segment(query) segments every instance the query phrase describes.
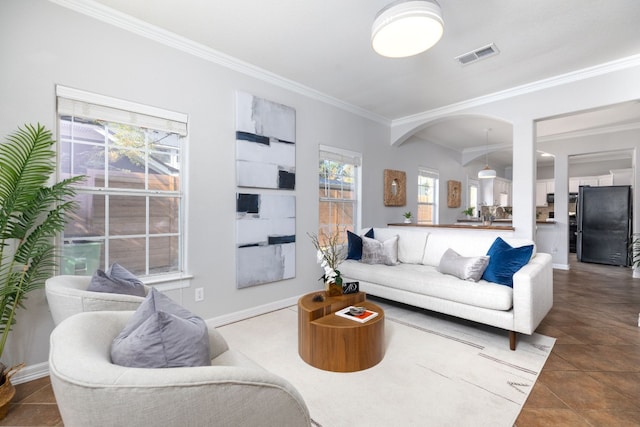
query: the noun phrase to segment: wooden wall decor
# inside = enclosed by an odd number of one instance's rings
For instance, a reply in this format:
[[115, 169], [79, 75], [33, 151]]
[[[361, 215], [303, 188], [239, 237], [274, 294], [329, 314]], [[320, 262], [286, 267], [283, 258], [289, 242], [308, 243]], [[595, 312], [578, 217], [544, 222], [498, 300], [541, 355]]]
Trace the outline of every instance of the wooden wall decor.
[[384, 169], [384, 206], [406, 206], [406, 173], [403, 171]]
[[459, 208], [461, 205], [461, 181], [449, 180], [448, 183], [448, 187], [447, 206], [450, 208]]

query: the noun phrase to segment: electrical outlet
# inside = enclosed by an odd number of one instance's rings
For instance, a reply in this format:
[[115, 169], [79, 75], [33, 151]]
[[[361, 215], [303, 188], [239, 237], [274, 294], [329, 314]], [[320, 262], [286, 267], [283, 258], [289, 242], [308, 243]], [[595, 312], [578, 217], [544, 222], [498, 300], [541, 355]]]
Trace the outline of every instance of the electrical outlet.
[[195, 291], [195, 301], [198, 302], [203, 301], [204, 299], [204, 289], [202, 288], [196, 288]]

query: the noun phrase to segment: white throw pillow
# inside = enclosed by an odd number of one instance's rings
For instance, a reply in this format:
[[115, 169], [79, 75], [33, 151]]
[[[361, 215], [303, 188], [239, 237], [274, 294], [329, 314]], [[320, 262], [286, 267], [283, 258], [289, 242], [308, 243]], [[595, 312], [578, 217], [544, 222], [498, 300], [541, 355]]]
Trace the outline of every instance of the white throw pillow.
[[369, 264], [377, 264], [394, 265], [398, 264], [398, 235], [386, 240], [383, 242], [363, 236], [362, 238], [363, 242], [363, 252], [361, 262]]
[[441, 259], [438, 268], [439, 273], [449, 274], [464, 280], [471, 280], [475, 282], [479, 281], [488, 265], [489, 261], [489, 256], [469, 257], [463, 257], [450, 248], [446, 250]]

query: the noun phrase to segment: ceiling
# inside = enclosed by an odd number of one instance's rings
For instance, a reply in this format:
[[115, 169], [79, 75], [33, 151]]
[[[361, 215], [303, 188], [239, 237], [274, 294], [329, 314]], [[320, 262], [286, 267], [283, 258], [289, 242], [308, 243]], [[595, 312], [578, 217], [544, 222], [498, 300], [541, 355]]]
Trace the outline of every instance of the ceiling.
[[[430, 50], [410, 58], [392, 59], [379, 56], [371, 48], [370, 33], [375, 14], [392, 0], [326, 0], [313, 2], [296, 0], [157, 0], [152, 3], [141, 0], [95, 0], [96, 2], [157, 26], [272, 73], [367, 111], [383, 120], [397, 119], [626, 57], [640, 54], [640, 0], [546, 0], [524, 1], [492, 0], [439, 0], [445, 24], [445, 32], [440, 42]], [[485, 144], [485, 128], [492, 127], [491, 142], [497, 144], [511, 144], [510, 125], [486, 119], [478, 118], [440, 123], [420, 133], [421, 137], [460, 150]], [[453, 58], [494, 42], [501, 54], [462, 66]], [[550, 123], [545, 128], [552, 132], [565, 132], [563, 125], [577, 127], [579, 118], [571, 121]]]

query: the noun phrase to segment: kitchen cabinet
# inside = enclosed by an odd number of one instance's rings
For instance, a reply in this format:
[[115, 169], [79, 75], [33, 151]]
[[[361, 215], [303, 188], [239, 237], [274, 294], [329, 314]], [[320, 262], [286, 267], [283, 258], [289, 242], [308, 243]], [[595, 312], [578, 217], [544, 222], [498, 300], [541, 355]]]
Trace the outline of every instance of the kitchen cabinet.
[[536, 206], [547, 206], [546, 191], [546, 182], [542, 181], [537, 181], [536, 184]]
[[536, 206], [542, 207], [544, 206], [548, 206], [547, 201], [547, 193], [554, 193], [555, 185], [555, 180], [538, 180], [536, 183]]
[[512, 194], [512, 182], [508, 180], [501, 178], [494, 178], [494, 189], [493, 193], [494, 199], [494, 204], [501, 206], [511, 206]]
[[609, 185], [633, 185], [633, 169], [629, 168], [630, 169], [621, 169], [611, 170], [612, 182], [613, 183]]
[[579, 192], [579, 186], [591, 186], [595, 187], [600, 186], [623, 185], [630, 185], [626, 183], [624, 184], [614, 184], [615, 180], [614, 175], [610, 174], [596, 176], [580, 177], [576, 177], [570, 178], [569, 183], [569, 192]]
[[598, 177], [598, 186], [609, 186], [613, 185], [613, 175], [609, 174], [605, 175], [603, 175]]
[[599, 186], [599, 178], [596, 176], [592, 177], [588, 177], [580, 178], [580, 186]]
[[511, 206], [512, 198], [512, 182], [506, 179], [498, 177], [492, 179], [484, 179], [479, 180], [480, 202], [485, 205], [507, 206]]
[[577, 193], [580, 183], [580, 178], [576, 177], [569, 179], [569, 192], [572, 193]]

